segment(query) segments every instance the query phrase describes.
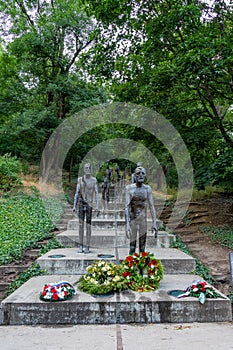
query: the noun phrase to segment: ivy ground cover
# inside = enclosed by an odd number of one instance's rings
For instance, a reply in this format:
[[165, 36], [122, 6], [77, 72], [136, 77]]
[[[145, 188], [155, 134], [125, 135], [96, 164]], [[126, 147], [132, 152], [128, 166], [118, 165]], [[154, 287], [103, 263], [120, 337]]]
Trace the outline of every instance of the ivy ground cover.
[[[49, 217], [44, 207], [43, 202], [38, 196], [33, 195], [33, 196], [24, 194], [0, 200], [0, 265], [5, 264], [21, 258], [24, 250], [36, 246], [36, 242], [49, 237], [51, 230], [55, 227], [52, 221]], [[59, 206], [55, 205], [57, 209]]]

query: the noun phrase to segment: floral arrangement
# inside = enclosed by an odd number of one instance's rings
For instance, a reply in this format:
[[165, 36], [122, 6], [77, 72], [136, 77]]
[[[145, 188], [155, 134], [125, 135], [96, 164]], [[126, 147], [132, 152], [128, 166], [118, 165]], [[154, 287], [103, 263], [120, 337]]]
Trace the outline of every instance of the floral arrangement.
[[141, 253], [135, 253], [132, 255], [127, 256], [121, 265], [122, 267], [122, 274], [129, 289], [141, 292], [144, 291], [150, 291], [158, 289], [159, 283], [163, 277], [163, 267], [159, 259], [155, 259], [154, 254], [147, 252], [143, 252]]
[[120, 274], [120, 267], [112, 263], [105, 261], [100, 260], [86, 268], [87, 274], [83, 275], [79, 281], [79, 287], [81, 290], [90, 294], [106, 294], [115, 291], [119, 291], [124, 289], [124, 278]]
[[40, 293], [40, 300], [53, 302], [54, 301], [63, 301], [72, 298], [76, 293], [76, 292], [73, 286], [68, 282], [60, 282], [56, 283], [53, 283], [45, 284], [43, 289]]
[[214, 287], [210, 285], [205, 281], [197, 280], [199, 281], [194, 281], [191, 286], [188, 287], [184, 293], [184, 294], [179, 295], [179, 298], [186, 296], [198, 297], [200, 303], [203, 304], [205, 303], [207, 297], [208, 298], [222, 298], [223, 296], [218, 293]]
[[153, 254], [147, 252], [143, 252], [127, 256], [119, 266], [109, 262], [100, 260], [86, 268], [87, 273], [79, 279], [79, 289], [90, 294], [106, 294], [111, 292], [120, 291], [128, 289], [141, 292], [151, 291], [157, 289], [163, 276], [163, 267], [159, 259], [155, 259]]

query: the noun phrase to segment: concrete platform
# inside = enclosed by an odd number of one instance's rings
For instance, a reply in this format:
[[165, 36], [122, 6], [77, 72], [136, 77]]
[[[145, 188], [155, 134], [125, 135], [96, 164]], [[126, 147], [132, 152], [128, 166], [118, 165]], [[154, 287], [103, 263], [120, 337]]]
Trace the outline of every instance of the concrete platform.
[[[129, 247], [129, 241], [126, 237], [125, 231], [117, 231], [117, 233], [113, 230], [92, 230], [91, 241], [91, 247], [100, 248], [107, 248], [112, 247], [110, 248], [119, 247]], [[147, 237], [147, 247], [165, 248], [169, 248], [176, 239], [175, 235], [168, 233], [165, 231], [159, 231], [157, 239], [154, 238], [154, 234], [149, 230]], [[66, 230], [56, 236], [56, 239], [63, 245], [67, 247], [75, 247], [79, 246], [79, 234], [78, 230]], [[85, 237], [84, 238], [84, 245], [85, 243]]]
[[188, 297], [181, 299], [168, 295], [168, 292], [175, 289], [185, 290], [193, 281], [200, 278], [194, 275], [165, 275], [158, 290], [153, 292], [143, 293], [128, 291], [113, 294], [107, 297], [97, 297], [81, 292], [77, 289], [77, 294], [70, 300], [52, 303], [40, 301], [39, 294], [45, 283], [52, 283], [62, 281], [67, 281], [73, 284], [78, 280], [79, 276], [61, 275], [51, 276], [47, 275], [32, 278], [2, 302], [1, 306], [0, 315], [1, 324], [6, 325], [37, 325], [42, 324], [51, 325], [66, 324], [64, 325], [85, 324], [110, 324], [149, 323], [169, 323], [202, 322], [223, 322], [232, 320], [231, 307], [231, 302], [222, 294], [222, 298], [214, 299], [207, 299], [204, 305], [200, 304], [197, 298], [192, 297]]
[[[90, 254], [78, 253], [78, 248], [62, 248], [51, 250], [37, 259], [37, 261], [41, 268], [46, 270], [48, 274], [82, 274], [86, 273], [86, 267], [96, 261], [103, 258], [97, 256], [100, 254], [106, 254], [112, 256], [104, 259], [116, 263], [121, 263], [128, 254], [128, 248], [110, 248], [106, 249], [103, 247], [102, 249], [92, 248]], [[161, 260], [164, 268], [164, 273], [169, 274], [187, 274], [193, 272], [195, 269], [195, 259], [177, 249], [171, 248], [162, 249], [156, 248], [150, 248], [149, 250], [156, 258]]]

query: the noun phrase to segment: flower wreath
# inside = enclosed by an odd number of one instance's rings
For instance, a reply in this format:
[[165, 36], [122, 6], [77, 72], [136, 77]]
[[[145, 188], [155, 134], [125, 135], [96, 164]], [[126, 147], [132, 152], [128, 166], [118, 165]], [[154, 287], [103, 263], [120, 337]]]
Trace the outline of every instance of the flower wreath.
[[73, 286], [68, 282], [60, 282], [56, 283], [53, 283], [45, 284], [43, 289], [40, 293], [40, 300], [45, 301], [52, 301], [50, 302], [57, 301], [63, 301], [72, 298], [76, 293], [76, 292]]
[[87, 273], [80, 278], [79, 282], [79, 286], [80, 290], [88, 293], [97, 295], [102, 294], [107, 294], [111, 292], [123, 290], [124, 288], [123, 279], [120, 275], [119, 266], [107, 261], [99, 260], [86, 268]]
[[125, 279], [129, 289], [141, 292], [144, 291], [150, 291], [158, 289], [159, 283], [163, 277], [163, 267], [160, 260], [155, 258], [153, 254], [148, 252], [143, 252], [139, 253], [135, 253], [132, 255], [127, 256], [121, 265], [122, 267], [122, 274]]

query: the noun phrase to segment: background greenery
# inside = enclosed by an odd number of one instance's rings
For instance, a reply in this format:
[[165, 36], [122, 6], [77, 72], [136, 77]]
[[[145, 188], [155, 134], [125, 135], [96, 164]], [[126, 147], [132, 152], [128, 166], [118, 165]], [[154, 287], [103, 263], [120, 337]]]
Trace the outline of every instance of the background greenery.
[[[87, 107], [111, 101], [133, 102], [153, 109], [165, 116], [179, 131], [189, 150], [192, 159], [195, 175], [195, 186], [199, 189], [204, 189], [209, 184], [222, 187], [225, 191], [232, 192], [233, 156], [232, 123], [233, 61], [233, 24], [232, 7], [228, 1], [174, 0], [154, 1], [116, 0], [80, 1], [76, 0], [38, 1], [31, 0], [19, 1], [0, 0], [0, 31], [1, 35], [0, 58], [0, 155], [8, 154], [29, 163], [38, 164], [45, 145], [54, 129], [66, 118]], [[120, 135], [141, 142], [153, 152], [163, 166], [167, 168], [167, 184], [171, 187], [177, 187], [176, 171], [170, 154], [155, 138], [135, 128], [124, 128], [120, 125], [100, 127], [83, 135], [72, 147], [66, 159], [65, 168], [69, 173], [69, 180], [76, 174], [78, 165], [89, 150], [95, 145], [104, 140]]]

